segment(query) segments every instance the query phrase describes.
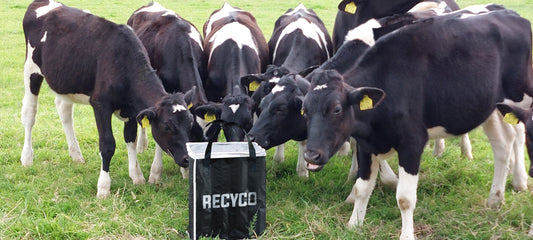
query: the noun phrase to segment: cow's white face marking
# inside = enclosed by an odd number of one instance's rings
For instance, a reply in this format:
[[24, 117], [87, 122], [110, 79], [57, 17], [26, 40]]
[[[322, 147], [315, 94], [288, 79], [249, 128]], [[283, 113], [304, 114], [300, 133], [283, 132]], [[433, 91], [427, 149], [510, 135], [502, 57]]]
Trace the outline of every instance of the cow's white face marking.
[[208, 41], [213, 42], [213, 46], [210, 53], [209, 62], [213, 52], [216, 48], [222, 44], [227, 40], [233, 40], [238, 46], [240, 50], [243, 46], [247, 46], [251, 48], [255, 51], [258, 56], [259, 53], [254, 41], [252, 34], [249, 28], [238, 22], [234, 22], [227, 24], [218, 30]]
[[185, 111], [188, 109], [184, 106], [179, 104], [177, 104], [173, 106], [173, 113], [176, 113], [177, 111], [180, 112]]
[[207, 24], [205, 35], [204, 37], [207, 37], [211, 31], [212, 29], [212, 24], [218, 20], [229, 16], [231, 12], [235, 12], [244, 11], [232, 7], [231, 5], [226, 2], [221, 9], [210, 17]]
[[324, 85], [318, 85], [312, 90], [314, 91], [323, 90], [321, 89], [326, 89], [327, 88], [327, 84], [322, 84]]
[[43, 44], [46, 40], [47, 36], [47, 32], [46, 30], [41, 40], [41, 41]]
[[290, 12], [289, 12], [283, 15], [291, 15], [301, 10], [305, 11], [306, 13], [311, 14], [303, 4], [304, 3], [300, 3], [297, 7]]
[[154, 3], [150, 6], [145, 8], [143, 8], [134, 13], [135, 14], [143, 12], [148, 12], [152, 13], [159, 12], [165, 12], [161, 15], [164, 16], [173, 16], [177, 17], [177, 14], [173, 11], [167, 9], [158, 3], [156, 2], [152, 2]]
[[63, 5], [62, 4], [54, 1], [52, 0], [50, 0], [48, 5], [41, 7], [35, 10], [36, 14], [37, 19], [38, 18], [44, 15], [45, 15], [54, 9], [59, 7]]
[[272, 92], [271, 90], [272, 94], [277, 94], [275, 93], [282, 92], [285, 88], [285, 86], [276, 85], [272, 90]]
[[318, 26], [311, 22], [303, 18], [299, 18], [299, 19], [291, 23], [285, 27], [279, 37], [274, 51], [273, 57], [274, 61], [276, 57], [276, 52], [281, 41], [285, 36], [299, 29], [301, 30], [304, 36], [315, 41], [320, 48], [326, 50], [328, 56], [330, 55], [327, 46], [327, 41], [324, 33]]
[[191, 24], [190, 28], [189, 37], [195, 41], [200, 47], [202, 50], [203, 52], [203, 47], [200, 33], [198, 32], [196, 28], [194, 28]]
[[232, 111], [233, 113], [237, 113], [235, 112], [239, 109], [240, 105], [241, 104], [233, 104], [228, 106]]
[[269, 80], [270, 83], [274, 83], [277, 84], [279, 82], [280, 78], [279, 77], [275, 77]]
[[362, 41], [363, 42], [369, 46], [373, 46], [375, 44], [375, 40], [373, 32], [374, 27], [375, 28], [380, 28], [381, 24], [375, 19], [371, 19], [359, 26], [349, 31], [345, 37], [345, 39], [344, 43], [351, 41], [358, 40]]

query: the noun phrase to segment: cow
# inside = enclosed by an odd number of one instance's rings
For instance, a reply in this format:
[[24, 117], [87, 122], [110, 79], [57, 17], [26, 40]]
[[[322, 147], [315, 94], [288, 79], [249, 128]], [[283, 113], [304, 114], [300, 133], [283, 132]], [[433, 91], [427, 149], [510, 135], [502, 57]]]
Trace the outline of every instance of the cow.
[[124, 121], [124, 137], [128, 150], [129, 174], [135, 184], [143, 184], [145, 180], [137, 161], [136, 148], [137, 122], [144, 127], [151, 126], [152, 135], [159, 146], [182, 167], [188, 167], [188, 158], [185, 146], [192, 123], [192, 116], [182, 93], [168, 94], [150, 64], [146, 50], [129, 26], [119, 25], [81, 10], [69, 7], [52, 0], [35, 0], [29, 5], [23, 20], [23, 26], [27, 48], [24, 69], [24, 80], [25, 90], [21, 115], [25, 131], [24, 144], [21, 156], [22, 166], [30, 166], [33, 162], [33, 153], [31, 135], [37, 109], [37, 98], [44, 78], [56, 96], [55, 103], [65, 131], [71, 157], [77, 162], [84, 162], [73, 128], [72, 112], [74, 103], [90, 104], [93, 109], [99, 136], [99, 147], [102, 164], [97, 186], [97, 197], [104, 198], [110, 195], [110, 183], [109, 166], [116, 146], [111, 127], [111, 118], [113, 114]]
[[[331, 38], [324, 24], [317, 14], [311, 9], [306, 8], [301, 2], [296, 8], [288, 10], [276, 20], [271, 38], [268, 42], [270, 57], [272, 64], [268, 66], [265, 73], [248, 75], [241, 78], [242, 84], [254, 93], [251, 96], [254, 101], [253, 112], [260, 116], [260, 109], [258, 106], [262, 98], [266, 96], [281, 77], [291, 73], [300, 73], [304, 74], [310, 67], [317, 66], [321, 64], [332, 56], [332, 49]], [[281, 145], [275, 149], [274, 160], [280, 162], [284, 161], [284, 147]]]
[[[505, 185], [510, 158], [520, 153], [514, 146], [522, 144], [523, 127], [514, 128], [503, 122], [502, 116], [495, 111], [496, 104], [505, 100], [529, 107], [533, 93], [531, 49], [531, 23], [511, 10], [498, 10], [484, 14], [476, 15], [459, 13], [425, 19], [397, 30], [381, 38], [360, 57], [348, 73], [341, 75], [336, 71], [317, 69], [307, 77], [311, 81], [310, 89], [304, 99], [303, 109], [307, 124], [308, 137], [304, 158], [308, 163], [307, 168], [311, 171], [320, 171], [336, 150], [351, 136], [357, 140], [359, 169], [357, 179], [352, 190], [354, 208], [347, 227], [352, 228], [363, 223], [369, 198], [374, 186], [380, 161], [397, 151], [399, 162], [399, 180], [396, 195], [402, 218], [402, 228], [401, 239], [414, 239], [413, 217], [416, 201], [416, 193], [421, 154], [429, 138], [445, 137], [461, 135], [482, 124], [493, 148], [495, 165], [493, 182], [488, 201], [489, 207], [498, 208], [504, 199]], [[520, 180], [521, 191], [527, 189], [527, 178], [522, 160], [518, 156], [514, 164], [522, 165]]]
[[351, 30], [371, 19], [376, 19], [393, 15], [405, 13], [409, 11], [417, 11], [421, 9], [425, 9], [435, 7], [439, 7], [449, 11], [459, 10], [459, 7], [454, 0], [400, 0], [374, 0], [370, 1], [360, 0], [342, 0], [339, 4], [333, 30], [332, 38], [333, 46], [335, 52], [341, 47], [344, 42], [346, 34]]
[[[147, 50], [151, 65], [156, 70], [157, 74], [161, 80], [166, 91], [170, 93], [192, 91], [191, 98], [187, 101], [192, 103], [188, 107], [192, 109], [207, 103], [202, 81], [206, 76], [206, 61], [203, 52], [203, 40], [198, 30], [193, 24], [179, 16], [179, 15], [156, 2], [153, 2], [136, 10], [128, 19], [127, 24], [132, 27], [139, 38]], [[162, 170], [161, 149], [156, 144], [156, 152], [149, 179], [149, 183], [156, 183], [160, 180]], [[198, 122], [204, 121], [196, 117], [188, 140], [193, 141], [205, 141], [201, 125], [206, 125]], [[146, 133], [142, 127], [139, 139], [145, 140], [137, 142], [143, 146], [138, 147], [138, 150], [144, 150], [147, 146]], [[188, 170], [182, 168], [183, 177], [187, 177]]]
[[[214, 11], [204, 25], [204, 51], [208, 60], [207, 70], [208, 75], [204, 85], [209, 103], [196, 109], [195, 113], [209, 122], [215, 119], [236, 123], [247, 132], [252, 126], [252, 111], [253, 101], [248, 95], [247, 89], [241, 85], [240, 79], [243, 76], [262, 72], [268, 63], [268, 48], [266, 40], [252, 14], [244, 10], [233, 7], [225, 2], [221, 9]], [[245, 134], [234, 125], [223, 125], [225, 136], [228, 141], [242, 141]], [[206, 134], [210, 141], [216, 140], [217, 135], [212, 133], [219, 131], [221, 124], [215, 123], [208, 130]]]

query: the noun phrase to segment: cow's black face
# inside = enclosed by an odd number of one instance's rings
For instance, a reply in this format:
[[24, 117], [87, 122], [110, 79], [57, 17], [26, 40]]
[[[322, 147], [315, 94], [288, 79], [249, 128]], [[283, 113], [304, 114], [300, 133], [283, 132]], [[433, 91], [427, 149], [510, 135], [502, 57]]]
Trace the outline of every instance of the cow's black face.
[[505, 121], [511, 124], [517, 124], [519, 121], [525, 124], [526, 134], [526, 145], [529, 157], [531, 162], [529, 172], [530, 177], [533, 177], [533, 117], [533, 109], [523, 109], [519, 107], [505, 104], [497, 104], [497, 107], [504, 117], [504, 121]]
[[284, 143], [292, 139], [300, 141], [306, 139], [307, 132], [306, 128], [305, 119], [301, 113], [303, 100], [303, 95], [296, 85], [294, 78], [283, 78], [273, 89], [271, 93], [262, 99], [260, 106], [262, 113], [250, 131], [249, 136], [260, 145], [267, 149]]
[[[229, 122], [237, 123], [241, 127], [246, 131], [249, 131], [252, 127], [253, 121], [252, 108], [253, 102], [251, 98], [246, 95], [242, 94], [243, 95], [228, 96], [223, 99], [223, 105], [221, 111], [221, 115], [220, 119]], [[245, 137], [244, 133], [238, 126], [232, 125], [225, 125], [223, 128], [225, 136], [228, 141], [243, 141]]]
[[152, 128], [152, 135], [157, 143], [168, 155], [172, 157], [177, 164], [182, 167], [188, 167], [188, 158], [185, 143], [189, 141], [188, 135], [189, 136], [193, 122], [193, 116], [188, 109], [183, 97], [183, 94], [179, 93], [177, 94], [173, 94], [165, 97], [153, 107], [144, 110], [138, 115], [137, 120], [143, 127], [147, 126], [147, 120]]
[[354, 120], [354, 115], [350, 105], [347, 102], [344, 92], [342, 78], [336, 71], [316, 71], [309, 76], [311, 82], [311, 86], [304, 100], [303, 107], [303, 112], [307, 122], [307, 127], [308, 139], [304, 157], [308, 163], [307, 168], [311, 171], [320, 171], [329, 159], [341, 146], [348, 138], [351, 132], [351, 124]]
[[319, 171], [339, 149], [342, 145], [351, 136], [356, 121], [354, 111], [364, 111], [371, 110], [381, 102], [384, 96], [384, 92], [380, 89], [363, 87], [361, 88], [353, 88], [345, 84], [341, 75], [336, 70], [316, 70], [309, 76], [311, 80], [311, 86], [304, 100], [304, 113], [307, 123], [307, 127], [308, 139], [306, 149], [304, 153], [304, 158], [308, 163], [307, 168], [311, 171]]

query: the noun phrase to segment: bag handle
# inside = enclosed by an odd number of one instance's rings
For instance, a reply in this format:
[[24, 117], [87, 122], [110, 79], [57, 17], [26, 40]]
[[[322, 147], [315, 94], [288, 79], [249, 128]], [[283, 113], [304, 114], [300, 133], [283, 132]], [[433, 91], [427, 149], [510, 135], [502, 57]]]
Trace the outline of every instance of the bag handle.
[[[233, 122], [229, 122], [222, 120], [216, 120], [207, 124], [206, 126], [208, 126], [214, 123], [217, 123], [221, 125], [221, 127], [217, 132], [213, 133], [218, 135], [218, 134], [223, 127], [227, 125], [231, 125], [236, 126], [244, 132], [246, 140], [248, 144], [249, 152], [249, 156], [253, 159], [257, 158], [256, 157], [256, 152], [254, 147], [249, 137], [247, 132], [237, 123]], [[211, 160], [212, 145], [213, 141], [209, 141], [205, 152], [204, 159], [209, 160]]]

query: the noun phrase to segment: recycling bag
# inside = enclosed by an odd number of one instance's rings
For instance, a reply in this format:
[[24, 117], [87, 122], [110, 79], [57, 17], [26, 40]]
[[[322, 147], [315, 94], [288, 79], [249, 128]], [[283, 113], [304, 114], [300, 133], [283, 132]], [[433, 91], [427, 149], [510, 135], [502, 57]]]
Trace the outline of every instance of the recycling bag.
[[266, 183], [265, 150], [256, 144], [249, 142], [211, 142], [187, 143], [188, 154], [192, 159], [189, 166], [189, 185], [189, 237], [194, 240], [200, 237], [218, 237], [222, 239], [235, 239], [254, 238], [263, 233], [266, 227]]

